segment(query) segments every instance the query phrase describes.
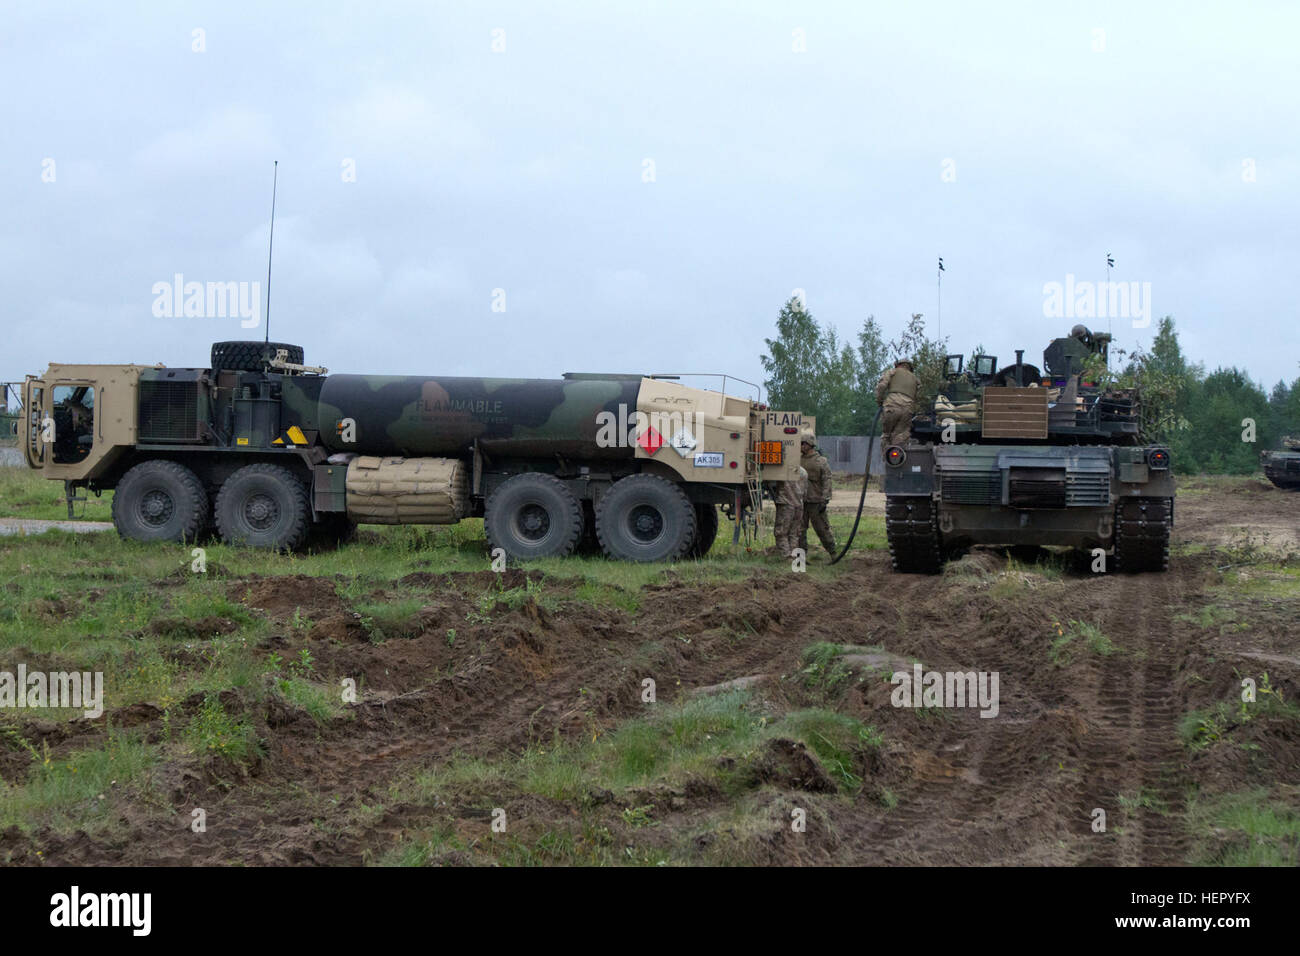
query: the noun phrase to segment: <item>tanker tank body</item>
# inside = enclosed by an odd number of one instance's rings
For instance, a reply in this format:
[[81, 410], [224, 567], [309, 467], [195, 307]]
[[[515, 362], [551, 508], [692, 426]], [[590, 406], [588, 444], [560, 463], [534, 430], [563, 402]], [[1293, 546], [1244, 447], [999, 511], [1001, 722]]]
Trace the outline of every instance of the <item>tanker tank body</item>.
[[[335, 375], [325, 377], [311, 413], [338, 483], [338, 464], [347, 468], [334, 502], [344, 502], [350, 520], [365, 523], [453, 523], [464, 517], [482, 517], [490, 546], [516, 558], [560, 556], [576, 550], [636, 561], [672, 560], [705, 554], [717, 535], [719, 504], [732, 515], [748, 506], [749, 484], [761, 480], [753, 445], [765, 433], [758, 407], [748, 400], [641, 376], [569, 374], [561, 379]], [[763, 476], [781, 481], [797, 461], [792, 438], [783, 434], [775, 444], [791, 446], [771, 460]]]
[[492, 378], [349, 375], [329, 375], [321, 387], [317, 415], [324, 445], [334, 452], [380, 455], [467, 457], [477, 449], [487, 456], [552, 459], [555, 455], [593, 460], [631, 458], [634, 452], [624, 441], [611, 447], [598, 439], [602, 412], [618, 417], [620, 410], [635, 409], [641, 378], [634, 376], [557, 379], [496, 379]]

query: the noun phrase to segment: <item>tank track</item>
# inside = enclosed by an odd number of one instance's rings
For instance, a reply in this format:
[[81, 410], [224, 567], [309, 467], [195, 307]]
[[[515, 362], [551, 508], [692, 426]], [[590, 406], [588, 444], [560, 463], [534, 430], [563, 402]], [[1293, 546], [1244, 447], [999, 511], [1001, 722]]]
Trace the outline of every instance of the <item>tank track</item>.
[[1114, 567], [1117, 572], [1130, 573], [1153, 571], [1168, 571], [1170, 535], [1173, 515], [1172, 498], [1123, 498], [1116, 504], [1114, 530]]
[[1290, 490], [1300, 489], [1300, 476], [1293, 472], [1289, 474], [1281, 469], [1272, 467], [1264, 467], [1264, 476], [1275, 486], [1281, 489]]
[[886, 530], [894, 570], [905, 573], [937, 574], [941, 570], [943, 558], [935, 504], [928, 496], [888, 496], [886, 502]]

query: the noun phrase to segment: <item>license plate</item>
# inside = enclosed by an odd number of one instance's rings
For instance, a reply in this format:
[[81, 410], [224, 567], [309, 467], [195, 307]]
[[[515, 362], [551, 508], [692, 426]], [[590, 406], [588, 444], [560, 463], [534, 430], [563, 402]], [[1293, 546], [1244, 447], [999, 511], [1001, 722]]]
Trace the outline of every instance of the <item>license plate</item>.
[[724, 465], [724, 457], [723, 453], [697, 453], [694, 457], [694, 466], [698, 468], [722, 468]]

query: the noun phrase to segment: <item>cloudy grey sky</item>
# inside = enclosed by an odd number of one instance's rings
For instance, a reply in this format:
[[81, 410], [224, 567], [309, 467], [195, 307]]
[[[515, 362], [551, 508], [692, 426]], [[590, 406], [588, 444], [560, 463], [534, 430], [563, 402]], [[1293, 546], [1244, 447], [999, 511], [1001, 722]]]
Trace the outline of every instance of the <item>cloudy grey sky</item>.
[[[783, 299], [802, 288], [814, 315], [851, 337], [869, 313], [894, 335], [913, 311], [935, 316], [935, 257], [944, 256], [943, 331], [961, 351], [981, 342], [1008, 358], [1018, 344], [1033, 356], [1074, 320], [1044, 317], [1044, 283], [1104, 279], [1104, 255], [1116, 256], [1115, 280], [1149, 282], [1153, 315], [1174, 314], [1191, 357], [1245, 367], [1266, 385], [1300, 375], [1296, 299], [1300, 201], [1300, 3], [881, 3], [669, 2], [32, 4], [3, 0], [0, 16], [0, 274], [6, 299], [0, 331], [0, 379], [18, 378], [53, 361], [206, 363], [211, 340], [255, 337], [234, 318], [154, 316], [155, 282], [265, 282], [272, 160], [280, 162], [271, 337], [305, 344], [308, 360], [342, 371], [551, 376], [567, 371], [722, 371], [759, 380], [759, 357]], [[1112, 320], [1121, 346], [1148, 343], [1154, 330]], [[505, 312], [493, 312], [495, 289], [505, 290]]]

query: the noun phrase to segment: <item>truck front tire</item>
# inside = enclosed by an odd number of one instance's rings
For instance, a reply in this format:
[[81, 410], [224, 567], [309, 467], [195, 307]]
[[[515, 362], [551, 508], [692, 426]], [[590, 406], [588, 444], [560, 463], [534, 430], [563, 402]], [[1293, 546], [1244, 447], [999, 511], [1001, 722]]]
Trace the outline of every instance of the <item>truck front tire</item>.
[[606, 554], [616, 559], [640, 562], [673, 561], [686, 557], [697, 537], [697, 518], [695, 508], [680, 488], [672, 482], [654, 475], [638, 474], [617, 480], [599, 503], [596, 512], [597, 535]]
[[165, 460], [149, 460], [133, 466], [118, 483], [112, 501], [113, 522], [120, 536], [124, 539], [155, 542], [159, 541], [194, 542], [206, 527], [210, 507], [208, 494], [195, 474], [182, 464]]
[[217, 495], [215, 511], [216, 524], [224, 542], [231, 545], [244, 545], [281, 551], [291, 551], [300, 547], [306, 539], [310, 528], [310, 511], [306, 487], [287, 469], [273, 464], [257, 463], [240, 468], [225, 481]]
[[524, 473], [509, 478], [490, 494], [485, 504], [484, 528], [491, 549], [502, 548], [508, 556], [520, 560], [566, 556], [572, 553], [583, 532], [583, 513], [579, 501], [560, 480], [544, 473]]

